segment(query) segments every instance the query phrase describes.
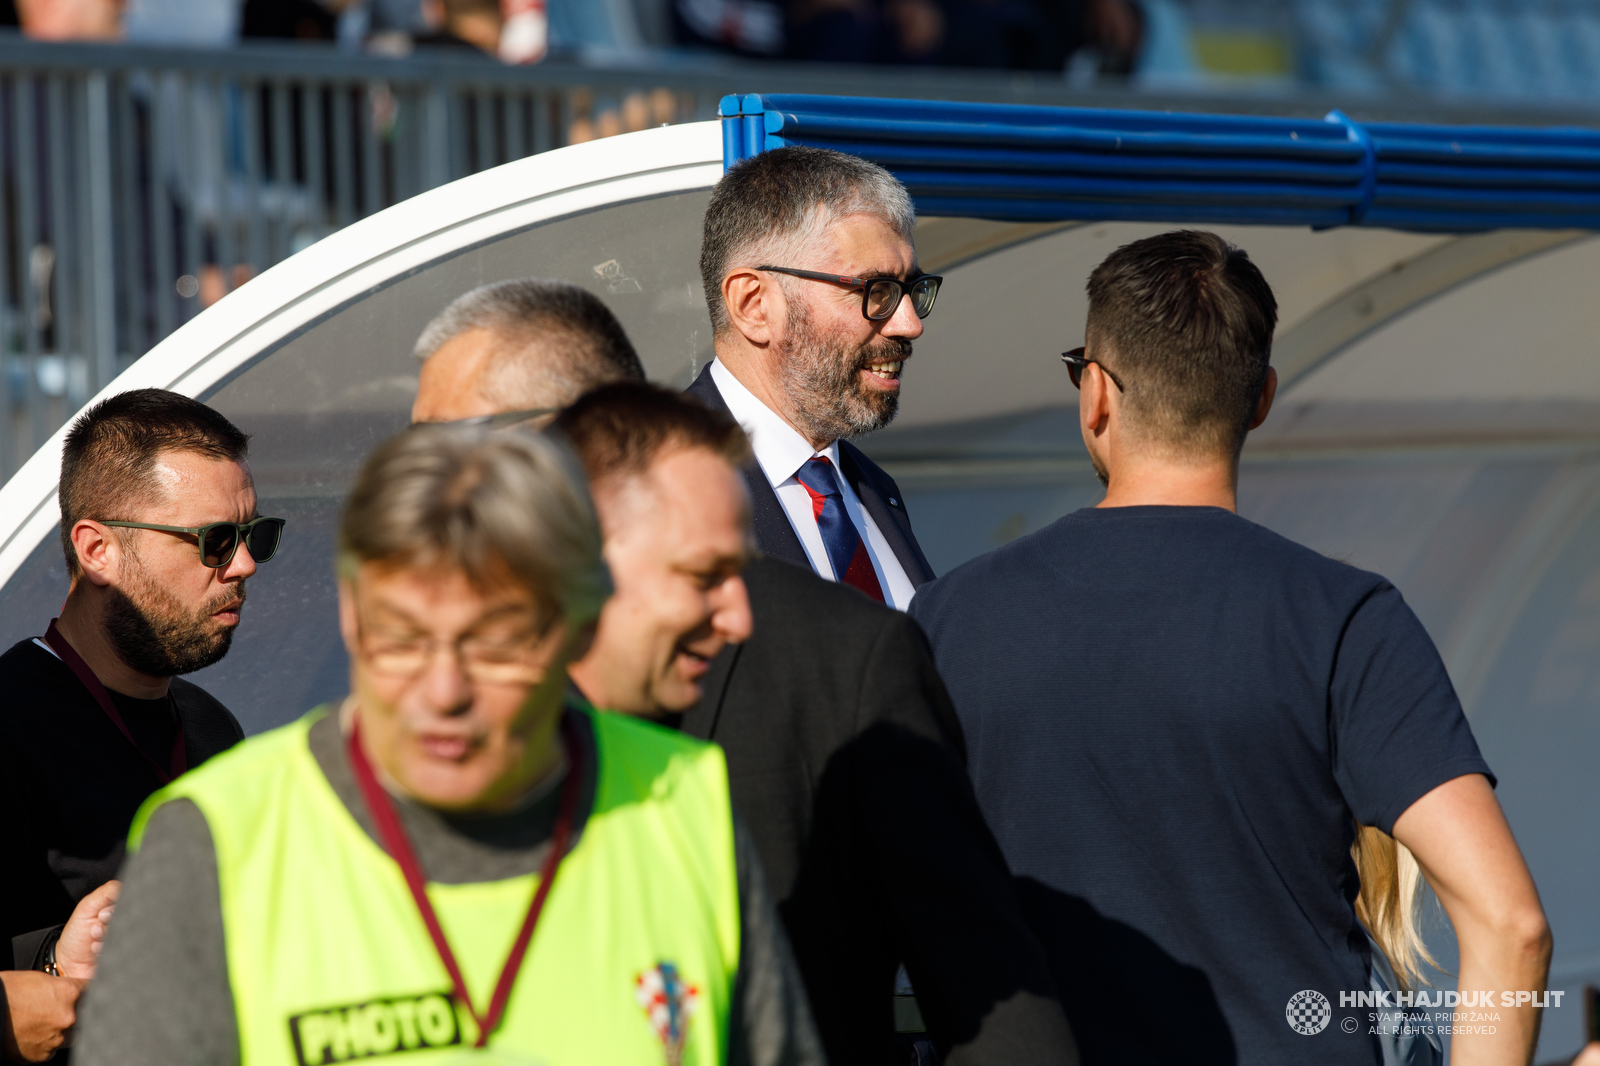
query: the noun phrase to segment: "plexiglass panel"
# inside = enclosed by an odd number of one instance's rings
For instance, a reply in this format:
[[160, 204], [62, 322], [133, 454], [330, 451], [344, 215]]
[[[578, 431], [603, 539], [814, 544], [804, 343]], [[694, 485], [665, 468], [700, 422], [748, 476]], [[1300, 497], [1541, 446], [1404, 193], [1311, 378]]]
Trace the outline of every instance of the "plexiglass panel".
[[[231, 653], [221, 663], [190, 676], [233, 710], [250, 734], [281, 724], [346, 691], [348, 666], [337, 628], [333, 571], [334, 536], [342, 501], [361, 460], [378, 442], [406, 425], [418, 375], [411, 347], [426, 322], [459, 294], [486, 282], [525, 276], [556, 277], [596, 292], [619, 317], [653, 379], [684, 386], [710, 356], [710, 327], [697, 271], [700, 229], [708, 193], [695, 192], [629, 203], [555, 221], [485, 244], [406, 276], [352, 304], [245, 368], [205, 399], [252, 436], [251, 457], [262, 513], [289, 519], [280, 553], [248, 582], [248, 604]], [[43, 631], [67, 592], [61, 548], [53, 538], [40, 547], [0, 593], [0, 648]]]

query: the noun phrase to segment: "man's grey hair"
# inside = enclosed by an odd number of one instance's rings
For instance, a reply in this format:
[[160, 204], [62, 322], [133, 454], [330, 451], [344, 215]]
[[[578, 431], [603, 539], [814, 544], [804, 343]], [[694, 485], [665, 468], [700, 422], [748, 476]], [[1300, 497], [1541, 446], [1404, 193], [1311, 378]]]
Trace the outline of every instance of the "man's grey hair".
[[363, 562], [419, 569], [441, 565], [464, 571], [477, 587], [490, 587], [505, 580], [507, 570], [532, 591], [544, 617], [574, 626], [596, 619], [612, 585], [601, 555], [602, 537], [582, 466], [567, 446], [545, 435], [510, 432], [495, 433], [481, 427], [420, 424], [381, 445], [364, 463], [346, 504], [339, 533], [339, 573], [353, 582]]
[[828, 226], [846, 215], [863, 214], [882, 220], [909, 242], [915, 223], [915, 210], [906, 188], [884, 168], [860, 158], [835, 151], [792, 145], [759, 154], [732, 167], [715, 185], [705, 217], [700, 262], [703, 287], [715, 334], [721, 334], [731, 326], [721, 293], [722, 280], [733, 267], [769, 265], [808, 268], [812, 265], [799, 260]]
[[620, 380], [644, 380], [645, 374], [638, 356], [617, 319], [598, 297], [576, 285], [552, 279], [524, 278], [483, 285], [458, 297], [424, 328], [413, 350], [417, 358], [425, 361], [452, 338], [473, 329], [485, 329], [504, 341], [506, 351], [495, 359], [478, 386], [486, 396], [524, 407], [564, 407], [592, 388]]

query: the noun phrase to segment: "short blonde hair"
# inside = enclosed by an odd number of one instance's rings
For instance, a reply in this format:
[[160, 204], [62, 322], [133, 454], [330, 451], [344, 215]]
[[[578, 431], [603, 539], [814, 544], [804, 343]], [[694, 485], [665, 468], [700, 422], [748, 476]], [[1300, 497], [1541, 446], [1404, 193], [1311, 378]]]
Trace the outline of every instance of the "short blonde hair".
[[476, 586], [488, 586], [509, 571], [533, 592], [544, 616], [578, 626], [596, 618], [612, 587], [601, 553], [602, 537], [582, 467], [566, 446], [546, 436], [515, 432], [492, 433], [480, 427], [418, 425], [385, 442], [365, 461], [346, 503], [339, 532], [339, 573], [352, 580], [363, 562], [408, 567], [447, 566], [462, 569]]

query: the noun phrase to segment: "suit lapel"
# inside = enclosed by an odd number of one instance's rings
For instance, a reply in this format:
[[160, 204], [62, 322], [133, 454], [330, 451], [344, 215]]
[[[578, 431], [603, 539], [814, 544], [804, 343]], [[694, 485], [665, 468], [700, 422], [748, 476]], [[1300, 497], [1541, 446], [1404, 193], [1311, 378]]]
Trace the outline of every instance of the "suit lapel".
[[895, 496], [896, 504], [891, 507], [877, 483], [876, 467], [853, 445], [846, 441], [839, 441], [839, 449], [843, 473], [884, 537], [914, 588], [932, 580], [935, 575], [915, 539], [902, 500]]
[[[753, 528], [759, 550], [764, 554], [811, 570], [811, 562], [776, 494], [758, 463], [753, 460], [742, 470], [751, 499]], [[714, 410], [730, 415], [726, 403], [711, 376], [709, 363], [686, 391], [695, 396]]]

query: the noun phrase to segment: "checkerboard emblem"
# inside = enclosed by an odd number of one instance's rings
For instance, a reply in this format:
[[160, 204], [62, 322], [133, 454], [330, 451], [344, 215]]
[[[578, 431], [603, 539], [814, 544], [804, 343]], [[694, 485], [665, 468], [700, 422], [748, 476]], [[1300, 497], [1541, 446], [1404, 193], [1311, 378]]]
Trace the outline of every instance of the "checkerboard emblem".
[[664, 960], [637, 976], [635, 984], [635, 999], [648, 1018], [652, 1028], [663, 1044], [667, 1066], [681, 1066], [689, 1022], [698, 1009], [701, 995], [697, 987], [685, 981], [674, 963]]
[[1289, 999], [1286, 1009], [1286, 1016], [1289, 1026], [1295, 1031], [1303, 1035], [1314, 1035], [1324, 1030], [1330, 1022], [1332, 1013], [1330, 1001], [1319, 992], [1312, 990], [1302, 990]]

